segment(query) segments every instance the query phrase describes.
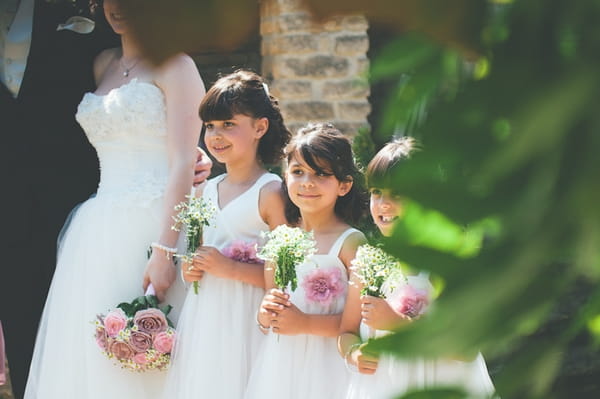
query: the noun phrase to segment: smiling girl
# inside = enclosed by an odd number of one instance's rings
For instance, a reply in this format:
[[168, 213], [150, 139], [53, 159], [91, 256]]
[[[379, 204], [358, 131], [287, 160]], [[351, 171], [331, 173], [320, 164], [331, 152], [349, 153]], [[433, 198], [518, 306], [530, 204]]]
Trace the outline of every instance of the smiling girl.
[[184, 264], [182, 271], [184, 279], [189, 282], [201, 280], [198, 295], [189, 290], [178, 325], [179, 335], [164, 395], [165, 398], [240, 398], [245, 388], [252, 364], [262, 336], [255, 326], [254, 316], [264, 292], [263, 264], [242, 262], [225, 256], [232, 244], [243, 242], [245, 247], [251, 247], [260, 240], [260, 233], [285, 223], [284, 202], [281, 193], [281, 180], [277, 175], [267, 172], [266, 165], [273, 164], [283, 158], [283, 150], [291, 136], [284, 124], [276, 99], [270, 95], [261, 77], [252, 72], [241, 70], [219, 79], [207, 93], [200, 106], [200, 114], [206, 129], [204, 141], [209, 152], [226, 167], [226, 173], [211, 179], [195, 193], [217, 206], [217, 216], [203, 231], [203, 245], [198, 248], [192, 264]]
[[317, 251], [296, 267], [298, 286], [293, 292], [289, 286], [285, 291], [275, 288], [273, 266], [268, 262], [265, 267], [266, 293], [260, 308], [257, 321], [261, 330], [268, 335], [252, 373], [245, 397], [250, 399], [269, 398], [337, 398], [346, 390], [347, 374], [343, 364], [337, 357], [336, 342], [347, 290], [349, 265], [359, 244], [365, 240], [363, 234], [349, 225], [356, 222], [366, 209], [366, 202], [357, 180], [358, 174], [348, 138], [330, 124], [317, 124], [301, 129], [293, 139], [287, 150], [287, 167], [285, 173], [286, 188], [289, 198], [286, 215], [289, 222], [305, 230], [313, 232]]

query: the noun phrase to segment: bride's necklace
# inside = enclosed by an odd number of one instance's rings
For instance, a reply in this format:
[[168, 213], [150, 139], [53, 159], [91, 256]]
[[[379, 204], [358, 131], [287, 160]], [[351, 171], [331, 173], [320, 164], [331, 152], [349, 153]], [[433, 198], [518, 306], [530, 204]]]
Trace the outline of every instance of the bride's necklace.
[[123, 61], [123, 57], [122, 56], [119, 60], [119, 63], [120, 65], [123, 69], [123, 77], [128, 77], [130, 73], [138, 64], [141, 60], [141, 58], [136, 59], [134, 63], [131, 66], [127, 67]]

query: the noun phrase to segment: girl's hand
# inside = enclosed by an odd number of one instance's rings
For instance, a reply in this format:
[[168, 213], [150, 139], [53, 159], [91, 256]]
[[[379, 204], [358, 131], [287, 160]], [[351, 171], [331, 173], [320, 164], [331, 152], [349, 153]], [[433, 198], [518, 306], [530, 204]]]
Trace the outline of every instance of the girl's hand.
[[183, 279], [187, 282], [192, 282], [201, 280], [203, 276], [204, 272], [198, 268], [194, 267], [193, 263], [189, 262], [182, 262], [181, 269]]
[[365, 374], [371, 375], [375, 373], [377, 369], [379, 357], [375, 354], [364, 351], [363, 349], [366, 344], [365, 342], [353, 350], [350, 356], [351, 361], [356, 365], [360, 373]]
[[169, 288], [175, 279], [175, 267], [171, 257], [167, 258], [163, 251], [154, 251], [150, 257], [145, 270], [143, 278], [143, 289], [145, 291], [150, 283], [153, 285], [159, 302], [164, 300], [167, 289]]
[[384, 299], [365, 295], [360, 297], [361, 305], [361, 314], [363, 322], [368, 326], [374, 329], [381, 330], [393, 330], [403, 324], [410, 321], [410, 319], [404, 316], [397, 314]]
[[280, 309], [278, 313], [270, 318], [270, 325], [273, 332], [284, 335], [295, 335], [303, 333], [304, 329], [307, 325], [307, 315], [301, 311], [292, 303], [288, 302], [289, 304]]
[[276, 318], [279, 314], [286, 306], [290, 306], [291, 304], [288, 299], [290, 296], [277, 289], [271, 289], [264, 296], [259, 309], [258, 318], [259, 323], [266, 327], [270, 326], [271, 319]]
[[192, 259], [193, 270], [196, 270], [209, 273], [217, 277], [226, 278], [230, 278], [232, 271], [235, 266], [235, 262], [223, 255], [220, 251], [213, 247], [209, 246], [201, 246], [196, 251], [196, 256]]

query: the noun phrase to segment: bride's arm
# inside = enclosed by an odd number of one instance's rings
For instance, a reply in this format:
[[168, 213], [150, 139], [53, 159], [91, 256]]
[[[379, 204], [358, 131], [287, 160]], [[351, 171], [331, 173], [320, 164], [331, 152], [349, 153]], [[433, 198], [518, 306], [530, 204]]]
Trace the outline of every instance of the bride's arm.
[[[167, 141], [169, 160], [169, 175], [165, 193], [163, 209], [160, 225], [160, 233], [156, 238], [156, 242], [164, 247], [173, 248], [177, 245], [178, 232], [171, 230], [175, 213], [174, 206], [185, 200], [185, 196], [190, 193], [194, 174], [194, 167], [197, 156], [196, 148], [202, 125], [198, 112], [200, 102], [205, 93], [205, 89], [196, 67], [191, 58], [185, 55], [178, 55], [160, 67], [155, 82], [163, 90], [166, 100], [167, 124]], [[148, 262], [143, 281], [144, 290], [151, 281], [159, 299], [163, 299], [166, 291], [175, 279], [176, 272], [170, 254], [158, 248], [154, 248], [153, 252]]]

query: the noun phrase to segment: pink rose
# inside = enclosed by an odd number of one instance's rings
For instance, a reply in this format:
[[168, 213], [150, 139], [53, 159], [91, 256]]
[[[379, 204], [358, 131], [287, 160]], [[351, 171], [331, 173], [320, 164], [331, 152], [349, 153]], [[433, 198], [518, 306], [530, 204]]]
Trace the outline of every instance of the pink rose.
[[129, 342], [131, 347], [137, 352], [146, 352], [151, 347], [152, 343], [152, 336], [146, 332], [133, 330], [130, 335]]
[[108, 337], [106, 331], [103, 327], [100, 327], [96, 328], [95, 336], [96, 342], [98, 345], [102, 350], [106, 350], [107, 348], [107, 343]]
[[161, 353], [167, 354], [171, 352], [173, 345], [175, 337], [174, 333], [161, 332], [154, 337], [154, 349]]
[[426, 310], [429, 303], [429, 295], [427, 290], [423, 289], [418, 289], [408, 284], [400, 288], [398, 293], [387, 300], [394, 311], [398, 314], [407, 316], [411, 318], [415, 318], [423, 314]]
[[132, 360], [137, 364], [142, 366], [147, 364], [148, 362], [149, 364], [149, 359], [147, 358], [146, 353], [139, 353], [134, 356], [133, 356]]
[[127, 317], [121, 309], [117, 308], [107, 314], [103, 321], [106, 332], [108, 336], [113, 338], [117, 336], [119, 332], [125, 328], [127, 324]]
[[135, 354], [134, 350], [127, 342], [116, 340], [112, 340], [108, 346], [108, 352], [112, 353], [117, 359], [122, 360], [131, 359]]
[[159, 309], [153, 308], [141, 310], [136, 313], [134, 317], [134, 324], [138, 326], [139, 330], [151, 334], [161, 332], [166, 330], [168, 326], [166, 318], [163, 312]]
[[334, 299], [336, 299], [345, 293], [346, 283], [341, 279], [342, 275], [340, 268], [333, 267], [331, 268], [318, 268], [309, 273], [303, 280], [301, 284], [305, 292], [306, 300], [312, 302], [317, 302], [324, 306], [329, 306]]

